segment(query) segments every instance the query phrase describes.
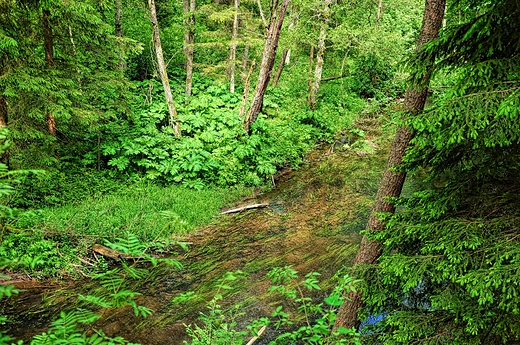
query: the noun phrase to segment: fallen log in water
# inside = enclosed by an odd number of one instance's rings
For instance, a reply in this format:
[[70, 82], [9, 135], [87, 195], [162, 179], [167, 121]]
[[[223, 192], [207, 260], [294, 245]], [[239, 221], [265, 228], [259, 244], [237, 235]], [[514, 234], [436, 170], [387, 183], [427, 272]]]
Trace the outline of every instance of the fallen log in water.
[[221, 212], [221, 214], [229, 214], [236, 213], [251, 209], [262, 208], [266, 207], [270, 204], [265, 204], [261, 203], [263, 204], [256, 204], [248, 205], [241, 207]]

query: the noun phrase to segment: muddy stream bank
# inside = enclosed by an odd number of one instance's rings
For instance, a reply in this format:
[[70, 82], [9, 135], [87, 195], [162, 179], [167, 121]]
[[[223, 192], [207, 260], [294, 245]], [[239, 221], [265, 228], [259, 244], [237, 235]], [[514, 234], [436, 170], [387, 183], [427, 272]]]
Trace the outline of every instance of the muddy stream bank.
[[[242, 270], [249, 276], [224, 302], [225, 307], [243, 302], [245, 315], [238, 320], [240, 324], [271, 314], [274, 309], [272, 296], [266, 294], [271, 282], [264, 275], [273, 267], [291, 265], [303, 276], [312, 271], [320, 272], [325, 283], [343, 266], [350, 266], [360, 241], [359, 231], [364, 228], [386, 159], [386, 150], [378, 150], [373, 154], [333, 150], [328, 145], [312, 152], [299, 170], [286, 172], [280, 175], [273, 190], [238, 202], [229, 208], [264, 202], [270, 206], [230, 215], [222, 215], [213, 223], [182, 239], [190, 243], [188, 252], [179, 257], [184, 269], [161, 269], [141, 285], [138, 291], [142, 293], [137, 302], [153, 310], [153, 314], [144, 319], [135, 316], [131, 308], [101, 310], [102, 318], [92, 325], [109, 336], [119, 336], [144, 345], [183, 344], [183, 340], [188, 340], [183, 324], [193, 323], [204, 306], [202, 302], [179, 305], [172, 304], [171, 300], [181, 292], [192, 291], [209, 299], [217, 281], [228, 271]], [[8, 334], [18, 339], [27, 340], [33, 335], [45, 330], [57, 311], [70, 305], [82, 283], [61, 282], [23, 283], [25, 291], [3, 303], [3, 310], [18, 321], [7, 326]], [[269, 328], [254, 345], [266, 344], [278, 334]]]

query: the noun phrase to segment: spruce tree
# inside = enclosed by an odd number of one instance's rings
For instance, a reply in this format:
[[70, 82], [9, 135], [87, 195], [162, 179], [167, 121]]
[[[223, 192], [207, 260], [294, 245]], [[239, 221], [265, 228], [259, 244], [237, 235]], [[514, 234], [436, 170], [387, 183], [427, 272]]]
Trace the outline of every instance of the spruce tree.
[[381, 332], [378, 339], [386, 344], [485, 344], [514, 343], [520, 338], [520, 221], [519, 177], [520, 169], [520, 32], [518, 26], [520, 15], [520, 2], [516, 0], [481, 1], [477, 0], [458, 1], [448, 7], [448, 18], [464, 12], [466, 21], [451, 20], [438, 40], [429, 44], [420, 53], [414, 64], [417, 76], [424, 69], [423, 60], [436, 56], [435, 70], [439, 80], [454, 80], [436, 98], [432, 108], [407, 122], [416, 134], [412, 148], [405, 158], [405, 170], [427, 174], [430, 186], [399, 202], [402, 211], [391, 218], [386, 228], [379, 232], [371, 234], [370, 238], [384, 244], [384, 250], [377, 269], [366, 276], [365, 300], [369, 306], [366, 312], [387, 314], [386, 319], [377, 327]]

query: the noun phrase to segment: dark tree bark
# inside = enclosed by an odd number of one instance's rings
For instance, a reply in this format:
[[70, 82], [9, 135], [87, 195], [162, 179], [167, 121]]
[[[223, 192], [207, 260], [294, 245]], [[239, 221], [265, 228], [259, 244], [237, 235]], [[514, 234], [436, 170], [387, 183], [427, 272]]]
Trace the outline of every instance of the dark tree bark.
[[250, 127], [256, 120], [259, 114], [262, 110], [264, 95], [271, 76], [277, 49], [281, 29], [287, 8], [290, 0], [283, 0], [278, 10], [278, 5], [277, 1], [273, 7], [271, 19], [262, 58], [258, 80], [250, 109], [244, 123], [244, 128], [249, 134], [250, 130]]
[[[367, 230], [379, 231], [384, 229], [385, 224], [377, 214], [384, 213], [395, 213], [395, 205], [387, 200], [388, 197], [399, 197], [406, 177], [406, 173], [395, 171], [391, 168], [400, 165], [411, 140], [414, 136], [409, 128], [400, 126], [398, 129], [392, 145], [386, 168], [383, 175], [372, 211], [367, 226]], [[417, 46], [417, 51], [427, 42], [437, 37], [442, 24], [446, 0], [426, 0], [422, 27]], [[360, 323], [358, 316], [358, 309], [362, 307], [362, 294], [358, 292], [350, 292], [347, 300], [339, 309], [334, 328], [343, 327], [349, 328], [353, 327], [358, 328]], [[408, 116], [415, 116], [423, 110], [427, 94], [427, 85], [429, 84], [430, 74], [426, 72], [419, 84], [423, 86], [413, 85], [406, 91], [404, 106], [404, 110]], [[355, 259], [354, 265], [363, 264], [375, 264], [382, 252], [382, 244], [376, 241], [369, 240], [364, 235]]]
[[272, 86], [274, 87], [278, 84], [279, 80], [284, 68], [289, 51], [290, 50], [284, 50], [282, 54], [282, 56], [279, 63], [277, 71], [274, 78], [273, 77]]
[[[44, 44], [45, 58], [48, 68], [51, 69], [53, 65], [53, 37], [52, 28], [49, 19], [51, 15], [50, 10], [44, 9], [42, 11], [42, 22], [43, 28]], [[48, 111], [46, 115], [47, 117], [48, 130], [51, 135], [56, 136], [56, 121], [54, 115]]]
[[184, 21], [186, 32], [184, 38], [184, 51], [186, 58], [186, 62], [185, 66], [186, 72], [186, 84], [185, 93], [187, 96], [191, 96], [192, 92], [193, 77], [194, 57], [194, 38], [195, 18], [196, 0], [183, 0], [183, 10], [185, 17], [185, 23]]
[[159, 28], [157, 17], [155, 4], [154, 0], [148, 0], [149, 7], [150, 11], [150, 18], [152, 23], [153, 31], [153, 38], [156, 54], [158, 65], [159, 72], [162, 83], [169, 112], [170, 119], [169, 120], [170, 124], [173, 129], [175, 137], [180, 137], [181, 135], [180, 125], [178, 121], [177, 115], [177, 111], [174, 104], [173, 97], [170, 86], [167, 71], [166, 65], [164, 59], [160, 37]]

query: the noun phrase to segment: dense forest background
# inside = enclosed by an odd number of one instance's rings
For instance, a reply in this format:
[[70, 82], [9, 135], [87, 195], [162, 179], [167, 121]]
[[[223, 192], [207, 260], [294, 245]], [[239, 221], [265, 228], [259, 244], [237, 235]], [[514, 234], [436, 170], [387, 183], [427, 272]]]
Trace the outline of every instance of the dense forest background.
[[[310, 150], [324, 143], [367, 156], [385, 146], [385, 140], [405, 131], [410, 138], [400, 147], [404, 158], [387, 170], [422, 183], [410, 194], [400, 197], [402, 182], [391, 194], [379, 193], [373, 211], [381, 227], [367, 227], [364, 243], [375, 243], [375, 255], [351, 269], [363, 308], [356, 321], [375, 314], [384, 316], [367, 337], [348, 332], [329, 318], [330, 332], [302, 338], [307, 343], [324, 343], [330, 335], [334, 341], [435, 344], [481, 344], [516, 343], [520, 335], [518, 306], [520, 261], [518, 210], [520, 50], [519, 0], [450, 0], [381, 0], [377, 1], [325, 0], [144, 1], [124, 0], [0, 0], [0, 124], [2, 147], [1, 265], [17, 272], [28, 272], [39, 277], [77, 277], [79, 260], [101, 236], [110, 242], [125, 236], [128, 242], [111, 247], [121, 251], [171, 245], [169, 241], [211, 220], [222, 206], [248, 194], [272, 187], [280, 170], [297, 168]], [[430, 5], [443, 7], [438, 36], [422, 39]], [[377, 114], [383, 129], [376, 138], [355, 120], [366, 114]], [[424, 94], [423, 105], [411, 107], [410, 95], [416, 91]], [[335, 308], [349, 293], [338, 289], [338, 299], [326, 302]], [[397, 138], [390, 150], [390, 163], [399, 143]], [[87, 270], [107, 269], [105, 262]], [[11, 288], [4, 287], [0, 295], [11, 295]], [[389, 203], [390, 207], [378, 209], [379, 202]]]

